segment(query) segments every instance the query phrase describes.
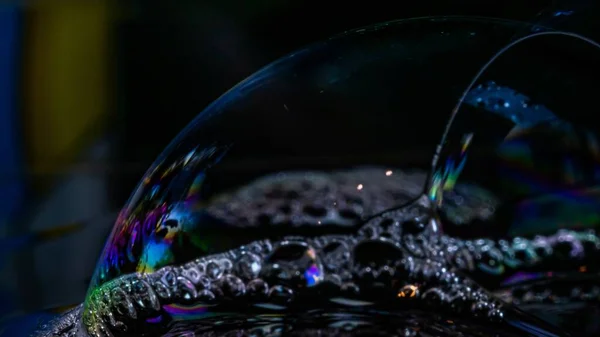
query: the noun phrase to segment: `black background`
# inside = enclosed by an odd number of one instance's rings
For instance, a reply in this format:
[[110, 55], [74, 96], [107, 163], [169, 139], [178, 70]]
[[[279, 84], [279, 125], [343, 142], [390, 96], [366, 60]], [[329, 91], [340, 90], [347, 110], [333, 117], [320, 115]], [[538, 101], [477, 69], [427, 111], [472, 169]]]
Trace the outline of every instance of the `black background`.
[[[265, 65], [290, 52], [343, 31], [380, 22], [405, 18], [438, 15], [470, 15], [557, 24], [565, 24], [555, 13], [563, 8], [579, 8], [590, 5], [571, 2], [567, 6], [548, 0], [514, 1], [380, 1], [356, 2], [326, 1], [242, 2], [226, 1], [220, 2], [178, 1], [176, 5], [172, 2], [146, 0], [130, 4], [114, 32], [118, 42], [116, 59], [118, 68], [117, 119], [113, 124], [119, 136], [119, 152], [114, 156], [117, 163], [136, 163], [140, 170], [115, 178], [115, 197], [124, 201], [144, 170], [176, 134], [198, 113], [212, 101], [240, 81]], [[570, 15], [568, 25], [582, 27], [588, 22]], [[586, 12], [576, 12], [581, 16]]]

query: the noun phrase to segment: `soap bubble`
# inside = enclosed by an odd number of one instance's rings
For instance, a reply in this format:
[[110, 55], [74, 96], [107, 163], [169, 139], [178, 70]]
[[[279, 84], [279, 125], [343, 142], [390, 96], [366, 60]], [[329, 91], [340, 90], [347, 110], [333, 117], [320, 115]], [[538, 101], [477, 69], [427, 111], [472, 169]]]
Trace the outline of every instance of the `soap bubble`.
[[[503, 314], [486, 294], [442, 264], [443, 252], [432, 248], [426, 238], [440, 238], [446, 229], [440, 215], [458, 224], [491, 219], [504, 201], [500, 190], [484, 185], [485, 181], [456, 180], [455, 170], [446, 176], [437, 164], [432, 172], [432, 159], [448, 121], [448, 115], [480, 67], [515, 36], [531, 28], [522, 23], [476, 18], [422, 18], [385, 23], [350, 31], [292, 53], [255, 73], [211, 104], [190, 123], [152, 165], [120, 213], [99, 260], [85, 303], [83, 323], [93, 337], [133, 333], [158, 334], [171, 322], [251, 310], [286, 310], [301, 305], [319, 307], [325, 302], [356, 306], [371, 304], [379, 298], [412, 298], [419, 294], [419, 285], [411, 283], [408, 274], [449, 284], [463, 280], [465, 305], [488, 318], [501, 318]], [[476, 87], [464, 101], [475, 106], [485, 99], [484, 110], [509, 109], [511, 104], [524, 99], [512, 83], [487, 84], [511, 97], [483, 94], [487, 87]], [[543, 101], [536, 105], [536, 122], [518, 119], [511, 122], [525, 125], [511, 134], [516, 140], [528, 123], [554, 121], [557, 111]], [[479, 132], [489, 137], [504, 132], [501, 124], [479, 126], [460, 140], [479, 144]], [[453, 136], [462, 132], [462, 110], [449, 135], [441, 158], [453, 152]], [[430, 301], [443, 301], [449, 288], [436, 288], [422, 293]], [[512, 79], [521, 68], [517, 65], [497, 80]], [[471, 159], [462, 174], [468, 177]]]
[[[486, 216], [472, 217], [456, 212], [446, 212], [448, 226], [478, 223], [489, 237], [546, 234], [561, 229], [597, 228], [600, 223], [600, 195], [597, 190], [600, 179], [600, 155], [598, 143], [598, 128], [594, 122], [594, 94], [600, 87], [595, 78], [599, 74], [594, 67], [600, 54], [600, 45], [575, 34], [556, 32], [542, 32], [516, 40], [498, 53], [475, 77], [455, 109], [441, 148], [444, 154], [436, 159], [437, 165], [430, 183], [429, 196], [439, 204], [451, 206], [468, 202], [461, 194], [459, 190], [470, 183], [484, 189], [472, 195], [487, 210]], [[464, 182], [463, 187], [454, 187], [455, 181]], [[482, 235], [480, 231], [473, 232], [471, 225], [470, 235]]]
[[[579, 35], [560, 32], [541, 32], [515, 40], [501, 50], [477, 72], [454, 110], [437, 156], [428, 191], [430, 198], [445, 211], [440, 212], [445, 234], [476, 240], [487, 239], [471, 246], [478, 256], [478, 263], [468, 267], [479, 282], [504, 279], [503, 283], [512, 283], [515, 278], [523, 279], [522, 275], [536, 275], [534, 279], [560, 272], [597, 269], [598, 238], [596, 232], [600, 227], [600, 158], [595, 96], [600, 87], [596, 79], [599, 74], [595, 66], [600, 55], [600, 45]], [[480, 190], [467, 196], [459, 191], [467, 185], [477, 186]], [[479, 215], [465, 212], [469, 203], [479, 205]]]

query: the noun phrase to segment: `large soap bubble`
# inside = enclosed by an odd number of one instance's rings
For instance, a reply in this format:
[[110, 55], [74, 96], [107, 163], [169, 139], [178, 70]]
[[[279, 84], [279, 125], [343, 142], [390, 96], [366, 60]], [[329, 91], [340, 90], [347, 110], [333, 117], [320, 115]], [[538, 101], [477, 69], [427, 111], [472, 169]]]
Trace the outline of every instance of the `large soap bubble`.
[[[174, 321], [211, 317], [223, 313], [324, 308], [329, 305], [349, 307], [382, 304], [394, 307], [426, 305], [499, 321], [522, 316], [517, 309], [504, 310], [502, 304], [460, 272], [461, 263], [451, 264], [459, 241], [444, 235], [446, 217], [463, 224], [491, 218], [501, 204], [503, 196], [479, 181], [452, 181], [453, 177], [432, 170], [432, 159], [453, 107], [478, 70], [514, 37], [531, 29], [524, 24], [487, 19], [443, 18], [421, 18], [377, 25], [348, 32], [289, 55], [254, 74], [210, 105], [180, 134], [151, 167], [120, 214], [100, 258], [83, 310], [83, 325], [93, 337], [138, 333], [158, 335]], [[499, 82], [497, 90], [510, 93], [503, 105], [521, 97], [508, 83]], [[476, 131], [493, 137], [501, 125], [477, 125]], [[539, 106], [539, 120], [553, 119], [555, 111]], [[473, 91], [465, 102], [476, 102], [486, 95]], [[509, 79], [520, 70], [516, 67], [503, 73]], [[510, 133], [518, 140], [525, 127]]]
[[[547, 270], [551, 273], [567, 270], [596, 271], [599, 242], [595, 232], [600, 225], [600, 152], [596, 114], [596, 94], [600, 88], [597, 78], [600, 73], [595, 67], [600, 56], [600, 45], [576, 34], [557, 32], [539, 32], [516, 40], [501, 50], [478, 71], [456, 106], [435, 160], [436, 167], [428, 190], [431, 200], [446, 210], [441, 212], [446, 234], [463, 237], [491, 239], [476, 245], [474, 251], [488, 252], [468, 269], [482, 281], [510, 282], [516, 272]], [[482, 190], [465, 198], [456, 182], [478, 186]], [[480, 204], [488, 211], [472, 215], [458, 205]]]

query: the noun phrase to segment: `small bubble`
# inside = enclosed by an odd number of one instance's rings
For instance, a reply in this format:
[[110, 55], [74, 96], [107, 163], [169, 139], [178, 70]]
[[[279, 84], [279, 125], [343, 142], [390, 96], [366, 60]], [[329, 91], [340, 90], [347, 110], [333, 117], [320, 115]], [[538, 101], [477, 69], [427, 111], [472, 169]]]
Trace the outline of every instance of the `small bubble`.
[[293, 290], [287, 287], [279, 285], [278, 285], [271, 288], [268, 293], [269, 298], [274, 302], [280, 304], [286, 304], [292, 301], [294, 294]]
[[219, 279], [223, 274], [223, 271], [220, 266], [216, 262], [212, 261], [206, 265], [206, 272], [209, 277], [213, 280]]
[[235, 297], [239, 297], [245, 293], [246, 289], [244, 282], [237, 277], [233, 275], [226, 275], [222, 280], [222, 287], [223, 291], [226, 296]]
[[266, 264], [260, 274], [268, 281], [284, 282], [295, 287], [311, 287], [316, 285], [322, 281], [324, 277], [324, 271], [321, 262], [314, 249], [303, 242], [287, 241], [276, 247], [266, 261]]
[[249, 280], [254, 279], [258, 276], [260, 272], [262, 267], [260, 258], [255, 254], [247, 252], [244, 252], [239, 258], [237, 262], [237, 273], [242, 277]]
[[246, 291], [248, 295], [252, 298], [256, 300], [260, 300], [266, 297], [268, 293], [269, 289], [269, 288], [266, 282], [261, 279], [256, 279], [249, 282], [246, 287]]

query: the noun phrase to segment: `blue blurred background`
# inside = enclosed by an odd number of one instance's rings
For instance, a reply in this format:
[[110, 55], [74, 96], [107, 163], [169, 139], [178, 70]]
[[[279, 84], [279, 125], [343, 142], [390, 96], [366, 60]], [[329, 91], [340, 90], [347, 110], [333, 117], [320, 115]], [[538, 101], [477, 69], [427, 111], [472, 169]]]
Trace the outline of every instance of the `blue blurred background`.
[[[356, 3], [336, 1], [236, 1], [232, 0], [210, 1], [78, 1], [54, 1], [0, 2], [0, 335], [14, 336], [39, 319], [51, 315], [50, 308], [60, 308], [81, 302], [97, 256], [116, 214], [141, 175], [162, 149], [190, 119], [226, 90], [264, 65], [306, 44], [355, 27], [388, 20], [431, 15], [478, 15], [539, 22], [588, 34], [600, 31], [594, 4], [586, 1], [565, 2], [546, 0], [514, 1], [433, 1], [405, 2], [373, 1]], [[27, 316], [7, 326], [1, 318], [40, 311], [39, 316]]]

